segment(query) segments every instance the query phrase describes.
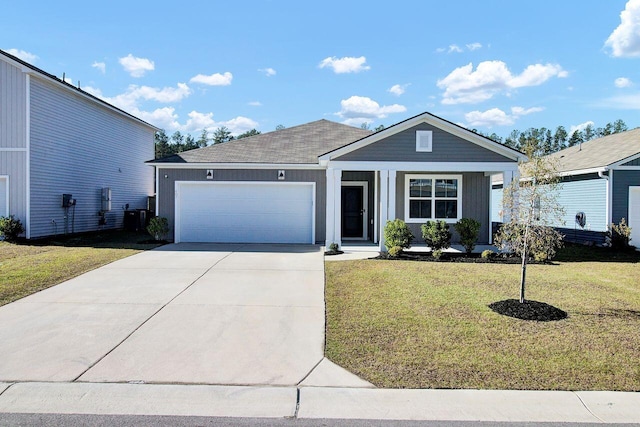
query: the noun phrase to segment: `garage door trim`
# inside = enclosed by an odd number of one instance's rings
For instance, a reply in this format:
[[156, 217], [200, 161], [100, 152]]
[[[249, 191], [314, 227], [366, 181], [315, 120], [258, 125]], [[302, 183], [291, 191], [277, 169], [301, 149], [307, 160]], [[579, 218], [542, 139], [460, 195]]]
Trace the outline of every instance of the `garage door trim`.
[[271, 186], [293, 186], [310, 187], [311, 191], [311, 236], [309, 244], [315, 244], [316, 236], [316, 182], [289, 182], [267, 181], [216, 181], [212, 182], [200, 181], [175, 181], [175, 201], [174, 224], [174, 242], [178, 244], [181, 240], [181, 229], [182, 225], [181, 218], [181, 190], [183, 186], [215, 186], [230, 185], [245, 186], [249, 185], [256, 186], [270, 185]]

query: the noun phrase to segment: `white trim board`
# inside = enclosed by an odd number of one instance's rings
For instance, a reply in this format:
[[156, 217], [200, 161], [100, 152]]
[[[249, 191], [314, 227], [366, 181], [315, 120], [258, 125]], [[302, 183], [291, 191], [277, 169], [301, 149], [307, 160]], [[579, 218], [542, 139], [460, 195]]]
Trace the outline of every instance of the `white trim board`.
[[10, 179], [9, 175], [0, 175], [0, 186], [4, 180], [5, 190], [5, 212], [0, 212], [0, 216], [9, 216], [11, 211], [10, 210]]

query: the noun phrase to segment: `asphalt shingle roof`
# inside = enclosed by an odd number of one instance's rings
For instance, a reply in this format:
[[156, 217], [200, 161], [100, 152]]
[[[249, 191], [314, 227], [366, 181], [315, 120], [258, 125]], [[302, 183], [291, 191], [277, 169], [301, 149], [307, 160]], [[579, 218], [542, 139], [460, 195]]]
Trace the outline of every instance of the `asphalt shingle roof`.
[[180, 153], [153, 161], [153, 163], [246, 163], [291, 164], [317, 164], [318, 156], [370, 135], [372, 131], [354, 127], [322, 119], [302, 125], [257, 135]]
[[559, 163], [559, 172], [563, 172], [596, 168], [610, 165], [640, 153], [640, 127], [632, 130], [620, 133], [610, 135], [582, 143], [581, 147], [578, 145], [566, 148], [550, 155], [548, 158], [557, 159]]

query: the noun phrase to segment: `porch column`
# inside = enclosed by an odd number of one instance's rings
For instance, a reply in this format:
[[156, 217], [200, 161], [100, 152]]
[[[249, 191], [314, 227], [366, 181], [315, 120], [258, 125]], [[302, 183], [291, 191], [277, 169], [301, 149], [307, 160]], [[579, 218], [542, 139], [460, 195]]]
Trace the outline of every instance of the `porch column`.
[[389, 170], [388, 185], [388, 220], [392, 221], [396, 219], [396, 170]]
[[333, 241], [338, 244], [339, 247], [341, 247], [341, 224], [342, 220], [341, 207], [341, 186], [342, 170], [336, 169], [333, 177], [334, 181], [333, 186], [334, 193], [333, 197], [334, 203], [334, 236]]
[[[511, 170], [509, 171], [503, 171], [503, 187], [502, 218], [502, 222], [505, 223], [509, 222], [514, 214], [516, 213], [506, 208], [504, 202], [507, 189], [509, 189], [514, 181], [517, 182], [519, 181], [519, 170]], [[517, 210], [517, 204], [514, 203], [513, 210]]]
[[384, 235], [384, 228], [388, 219], [388, 205], [389, 183], [389, 170], [380, 170], [380, 195], [379, 204], [380, 202], [379, 215], [380, 220], [379, 229], [379, 250], [382, 252], [386, 252], [385, 242]]
[[334, 182], [334, 169], [327, 169], [326, 172], [326, 221], [325, 225], [326, 231], [325, 248], [328, 250], [330, 244], [334, 243], [335, 227], [334, 221], [335, 217]]

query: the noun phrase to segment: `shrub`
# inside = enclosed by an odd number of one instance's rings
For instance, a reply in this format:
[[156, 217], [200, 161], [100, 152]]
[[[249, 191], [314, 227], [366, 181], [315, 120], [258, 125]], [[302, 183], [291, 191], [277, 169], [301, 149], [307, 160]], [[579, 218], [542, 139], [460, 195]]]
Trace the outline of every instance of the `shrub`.
[[399, 257], [403, 251], [403, 248], [399, 246], [392, 246], [392, 247], [388, 249], [388, 254], [392, 257]]
[[[563, 240], [564, 236], [552, 227], [539, 225], [529, 226], [529, 236], [527, 240], [527, 257], [532, 257], [538, 261], [546, 261], [554, 258], [558, 249], [563, 246]], [[525, 224], [511, 223], [506, 223], [501, 226], [494, 238], [494, 243], [502, 250], [514, 253], [521, 257], [524, 246]]]
[[147, 227], [147, 231], [154, 239], [158, 241], [165, 240], [169, 232], [168, 220], [164, 217], [153, 217], [150, 221]]
[[401, 250], [410, 248], [412, 242], [414, 237], [406, 223], [398, 218], [393, 221], [387, 221], [384, 229], [385, 247], [389, 250], [395, 247], [400, 247]]
[[329, 246], [328, 250], [331, 252], [337, 252], [339, 251], [339, 247], [337, 243], [331, 243]]
[[467, 254], [471, 254], [473, 250], [478, 239], [479, 231], [481, 226], [480, 222], [474, 219], [470, 218], [463, 218], [454, 224], [454, 227], [460, 236], [460, 240], [465, 249]]
[[4, 236], [4, 239], [9, 242], [15, 242], [20, 234], [24, 232], [24, 228], [19, 219], [16, 219], [12, 214], [8, 217], [0, 217], [0, 235]]
[[496, 254], [494, 251], [487, 249], [488, 250], [484, 250], [481, 254], [481, 258], [486, 260], [490, 260], [494, 258], [495, 258]]
[[448, 224], [442, 220], [437, 221], [429, 221], [421, 226], [422, 236], [426, 243], [434, 252], [440, 250], [446, 249], [450, 247], [451, 235]]
[[617, 225], [612, 223], [610, 230], [607, 234], [610, 239], [612, 248], [625, 250], [631, 248], [630, 242], [631, 228], [627, 224], [625, 218], [622, 218]]
[[443, 251], [441, 250], [434, 250], [432, 253], [433, 258], [437, 260], [440, 260], [443, 254]]

